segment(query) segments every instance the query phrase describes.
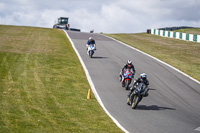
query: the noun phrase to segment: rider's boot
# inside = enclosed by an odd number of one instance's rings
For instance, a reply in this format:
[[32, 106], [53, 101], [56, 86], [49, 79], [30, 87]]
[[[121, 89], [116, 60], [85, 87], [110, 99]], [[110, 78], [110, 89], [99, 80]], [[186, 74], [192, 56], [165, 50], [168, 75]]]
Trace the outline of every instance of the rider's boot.
[[122, 79], [122, 75], [120, 73], [119, 78], [120, 83]]
[[148, 95], [149, 88], [148, 87], [145, 91], [144, 96], [145, 97], [149, 96]]
[[145, 92], [144, 97], [147, 97], [148, 95], [148, 93], [146, 93]]
[[125, 85], [124, 79], [122, 82], [122, 87], [126, 86]]

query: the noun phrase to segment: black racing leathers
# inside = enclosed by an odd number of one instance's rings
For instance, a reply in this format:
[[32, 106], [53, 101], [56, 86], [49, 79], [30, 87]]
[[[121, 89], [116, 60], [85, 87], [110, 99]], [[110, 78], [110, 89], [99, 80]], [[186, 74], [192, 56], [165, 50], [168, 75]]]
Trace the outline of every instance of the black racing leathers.
[[129, 65], [131, 66], [128, 65], [126, 63], [122, 69], [122, 75], [124, 73], [124, 69], [128, 69], [132, 70], [133, 75], [135, 75], [135, 71], [136, 72], [133, 64]]
[[145, 95], [143, 96], [148, 96], [149, 87], [148, 89], [149, 81], [147, 79], [143, 79], [140, 77], [141, 78], [137, 78], [134, 83], [130, 90], [129, 96], [132, 92], [133, 92], [135, 88], [138, 83], [142, 83], [143, 82], [146, 86], [146, 87], [143, 93]]

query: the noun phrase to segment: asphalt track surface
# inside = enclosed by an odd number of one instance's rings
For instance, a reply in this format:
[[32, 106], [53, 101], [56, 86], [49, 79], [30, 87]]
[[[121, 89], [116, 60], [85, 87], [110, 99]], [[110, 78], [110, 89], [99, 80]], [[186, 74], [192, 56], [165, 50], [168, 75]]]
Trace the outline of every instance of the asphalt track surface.
[[[97, 92], [99, 95], [105, 107], [110, 113], [128, 132], [135, 133], [200, 133], [200, 84], [192, 80], [168, 66], [165, 65], [156, 60], [149, 57], [120, 43], [102, 35], [98, 34], [83, 33], [79, 32], [67, 31], [75, 46], [83, 60], [89, 72]], [[119, 81], [119, 72], [128, 59], [132, 59], [136, 70], [135, 78], [144, 72], [147, 74], [150, 86], [149, 96], [144, 98], [139, 104], [137, 108], [134, 110], [129, 106], [126, 103], [128, 91], [121, 87], [121, 83]], [[97, 46], [97, 50], [95, 53], [93, 58], [89, 58], [86, 52], [86, 45], [87, 40], [90, 36], [95, 39]]]

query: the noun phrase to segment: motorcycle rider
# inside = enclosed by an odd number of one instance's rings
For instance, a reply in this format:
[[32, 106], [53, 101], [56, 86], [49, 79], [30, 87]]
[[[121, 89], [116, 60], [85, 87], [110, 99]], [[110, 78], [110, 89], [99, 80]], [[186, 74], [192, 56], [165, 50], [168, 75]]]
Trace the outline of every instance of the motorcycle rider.
[[96, 47], [95, 40], [91, 37], [90, 36], [88, 42], [87, 40], [86, 48], [88, 51], [88, 47], [89, 45], [93, 45], [95, 51], [96, 49]]
[[[124, 66], [121, 71], [120, 74], [120, 82], [121, 82], [123, 74], [124, 74], [124, 69], [128, 69], [132, 70], [133, 78], [134, 76], [136, 71], [135, 70], [134, 65], [133, 65], [131, 60], [128, 60], [126, 64], [124, 64]], [[123, 80], [122, 83], [124, 82]]]
[[130, 92], [128, 96], [130, 96], [131, 93], [132, 95], [132, 93], [136, 87], [136, 86], [138, 83], [142, 83], [142, 82], [147, 86], [143, 89], [145, 89], [143, 92], [144, 95], [142, 96], [147, 97], [148, 95], [149, 87], [148, 89], [149, 81], [147, 79], [147, 75], [144, 73], [142, 73], [139, 78], [136, 79], [134, 83], [130, 89]]

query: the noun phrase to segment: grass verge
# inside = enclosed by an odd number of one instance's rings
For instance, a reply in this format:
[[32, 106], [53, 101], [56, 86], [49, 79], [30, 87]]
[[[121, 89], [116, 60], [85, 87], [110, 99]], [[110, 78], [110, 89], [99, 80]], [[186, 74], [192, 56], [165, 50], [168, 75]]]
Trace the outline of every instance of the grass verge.
[[200, 35], [200, 28], [188, 28], [184, 29], [174, 30], [174, 32], [179, 32], [191, 34], [195, 34]]
[[80, 132], [85, 132], [89, 133], [98, 132], [122, 132], [104, 112], [92, 94], [92, 100], [86, 100], [88, 90], [90, 86], [89, 85], [82, 67], [76, 55], [63, 31], [53, 29], [49, 29], [28, 27], [6, 26], [0, 25], [0, 103], [0, 132], [14, 132], [27, 133], [31, 132], [42, 133], [49, 132], [47, 133]]
[[200, 49], [200, 45], [199, 43], [184, 41], [176, 39], [167, 38], [149, 34], [145, 33], [139, 33], [137, 34], [105, 34], [107, 35], [123, 42], [155, 57], [175, 67], [191, 76], [199, 81], [200, 81], [200, 53], [199, 55]]

